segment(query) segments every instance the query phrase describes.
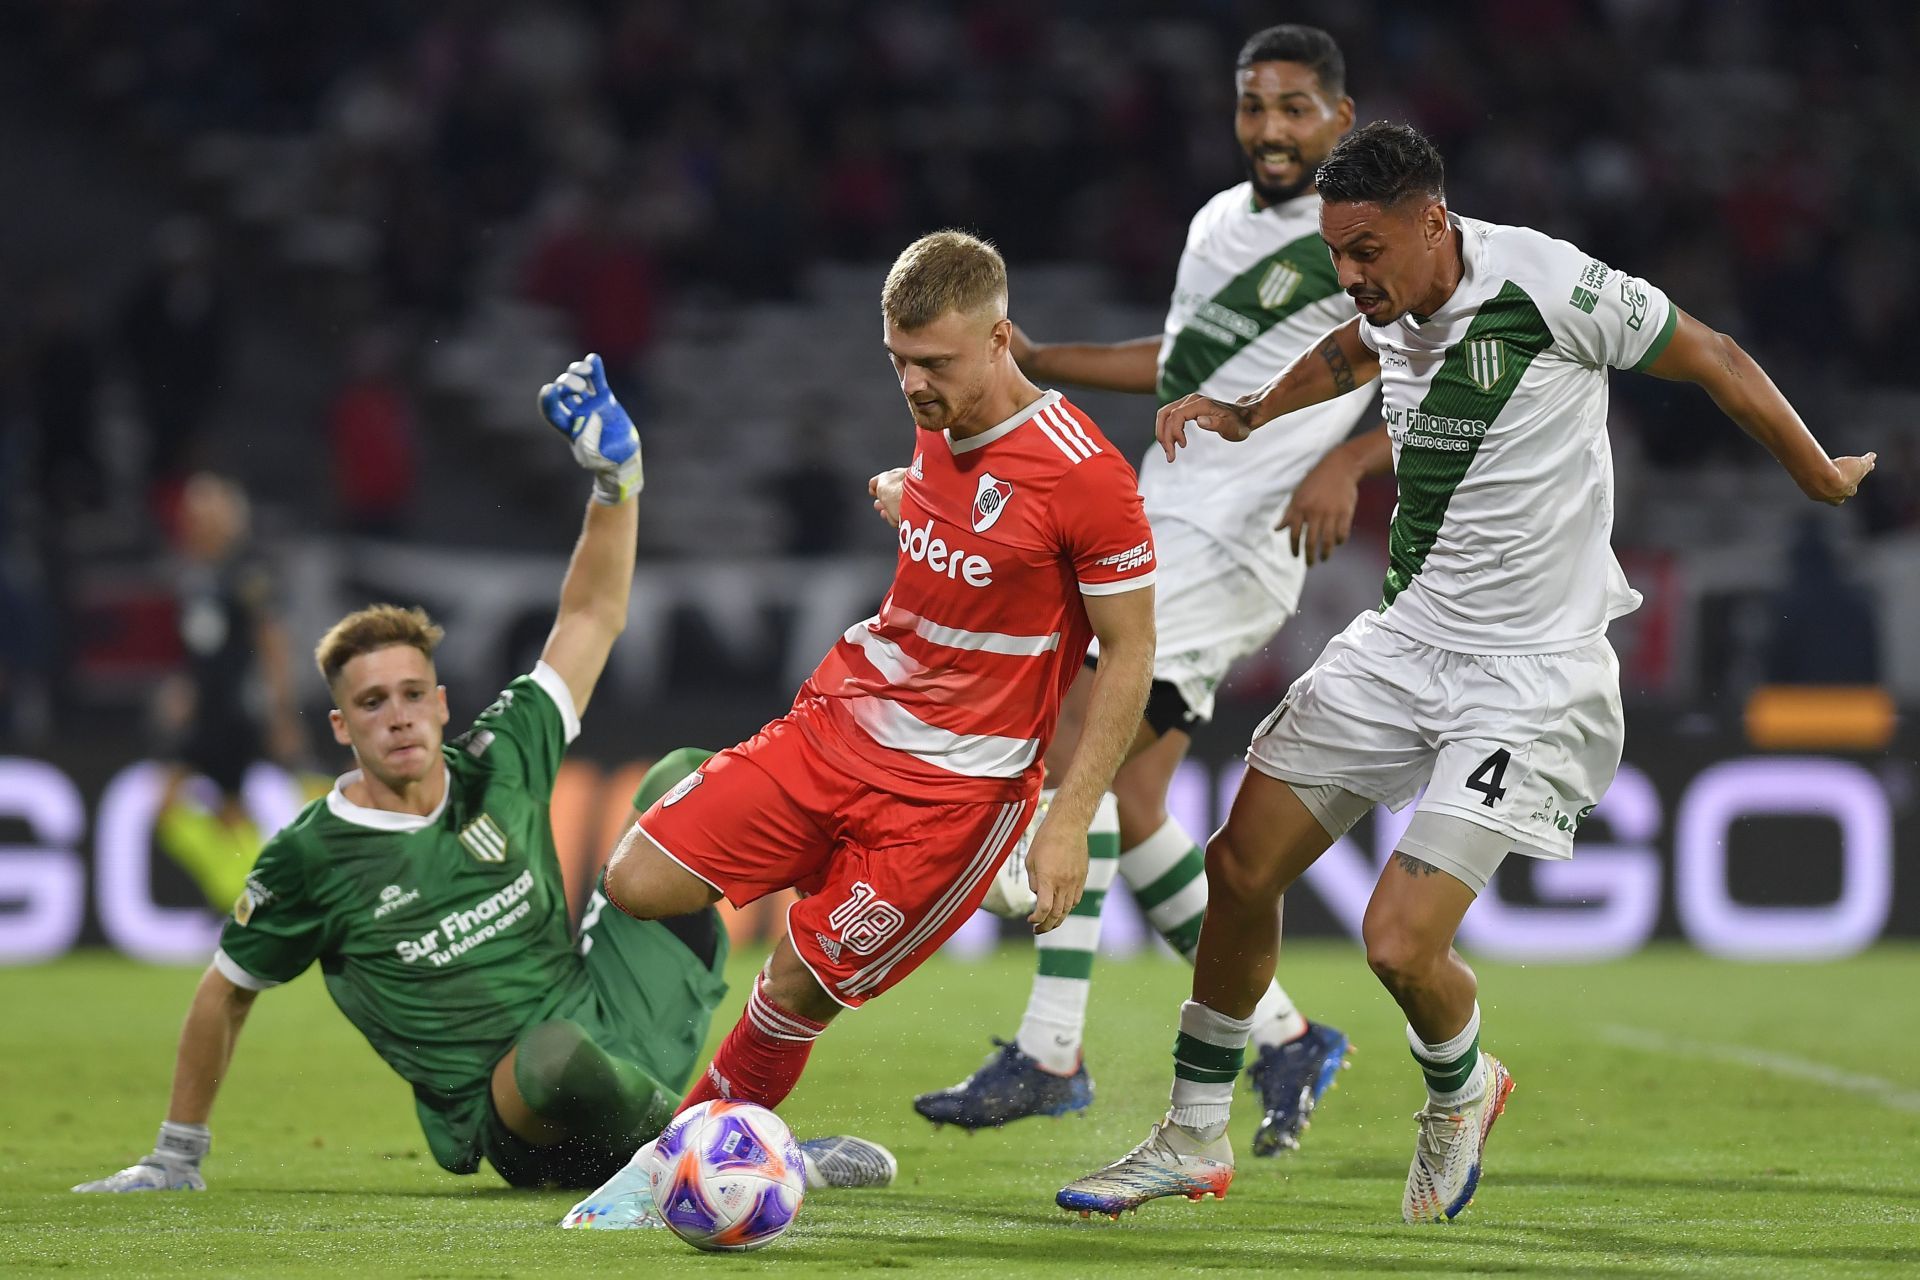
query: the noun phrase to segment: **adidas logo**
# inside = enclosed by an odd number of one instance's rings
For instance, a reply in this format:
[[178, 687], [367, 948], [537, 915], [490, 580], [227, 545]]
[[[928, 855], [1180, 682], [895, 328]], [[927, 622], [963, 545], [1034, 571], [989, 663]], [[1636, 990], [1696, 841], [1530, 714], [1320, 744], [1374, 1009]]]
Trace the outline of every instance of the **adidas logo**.
[[815, 932], [816, 941], [832, 963], [838, 963], [842, 953], [844, 944], [839, 940], [830, 937], [820, 932]]

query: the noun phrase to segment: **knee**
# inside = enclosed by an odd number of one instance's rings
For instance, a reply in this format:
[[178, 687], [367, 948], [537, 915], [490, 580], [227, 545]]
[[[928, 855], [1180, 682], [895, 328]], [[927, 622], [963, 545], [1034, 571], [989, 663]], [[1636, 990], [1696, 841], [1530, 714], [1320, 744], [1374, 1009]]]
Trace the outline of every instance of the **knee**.
[[610, 857], [605, 872], [604, 893], [611, 904], [625, 914], [644, 921], [694, 912], [711, 905], [720, 896], [712, 887], [666, 857], [636, 823], [630, 826]]
[[626, 914], [641, 919], [653, 918], [654, 913], [648, 909], [644, 860], [635, 845], [642, 839], [638, 824], [629, 827], [610, 855], [604, 870], [603, 890], [611, 905]]
[[568, 1101], [568, 1082], [573, 1074], [572, 1069], [584, 1054], [594, 1054], [596, 1049], [586, 1031], [576, 1023], [565, 1019], [556, 1019], [538, 1024], [523, 1034], [514, 1045], [514, 1082], [521, 1096], [534, 1112], [547, 1115], [563, 1108]]
[[842, 1007], [825, 989], [788, 944], [776, 950], [765, 969], [763, 995], [781, 1010], [823, 1025], [832, 1020]]
[[1398, 991], [1419, 985], [1438, 958], [1430, 947], [1412, 931], [1383, 913], [1370, 909], [1363, 920], [1362, 933], [1368, 966], [1389, 990]]
[[1236, 840], [1224, 828], [1209, 839], [1205, 852], [1205, 865], [1210, 901], [1229, 900], [1240, 903], [1277, 903], [1286, 886], [1282, 883], [1276, 864], [1253, 856], [1244, 843]]

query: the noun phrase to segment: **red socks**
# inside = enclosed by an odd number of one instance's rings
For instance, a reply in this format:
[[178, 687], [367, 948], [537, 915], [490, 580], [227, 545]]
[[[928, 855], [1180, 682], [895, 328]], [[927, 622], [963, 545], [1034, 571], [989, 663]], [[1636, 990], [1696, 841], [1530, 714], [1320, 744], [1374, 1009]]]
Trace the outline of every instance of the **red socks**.
[[757, 976], [742, 1018], [727, 1036], [704, 1074], [694, 1084], [680, 1105], [680, 1111], [710, 1100], [722, 1098], [747, 1101], [773, 1110], [792, 1091], [804, 1070], [814, 1041], [826, 1027], [780, 1008], [764, 994], [764, 975]]

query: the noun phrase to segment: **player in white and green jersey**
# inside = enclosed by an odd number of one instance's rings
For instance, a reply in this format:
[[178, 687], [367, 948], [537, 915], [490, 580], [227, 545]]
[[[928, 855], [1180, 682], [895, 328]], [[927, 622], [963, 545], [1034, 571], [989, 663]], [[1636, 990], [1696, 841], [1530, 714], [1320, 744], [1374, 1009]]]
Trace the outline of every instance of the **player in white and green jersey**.
[[1321, 234], [1360, 317], [1338, 326], [1264, 388], [1235, 401], [1193, 395], [1162, 408], [1156, 432], [1169, 461], [1197, 428], [1227, 442], [1379, 377], [1400, 487], [1382, 603], [1336, 637], [1254, 736], [1246, 778], [1208, 854], [1214, 894], [1200, 942], [1192, 999], [1181, 1010], [1170, 1113], [1129, 1156], [1062, 1189], [1056, 1202], [1079, 1212], [1116, 1213], [1161, 1196], [1223, 1193], [1234, 1172], [1225, 1123], [1251, 1016], [1278, 952], [1275, 912], [1282, 892], [1374, 803], [1399, 809], [1426, 790], [1370, 901], [1362, 927], [1370, 965], [1406, 1014], [1408, 1038], [1429, 1090], [1402, 1204], [1407, 1222], [1449, 1221], [1467, 1206], [1478, 1184], [1487, 1136], [1513, 1085], [1504, 1065], [1481, 1051], [1476, 978], [1451, 945], [1460, 919], [1509, 851], [1560, 859], [1613, 778], [1624, 739], [1617, 664], [1605, 636], [1608, 621], [1638, 604], [1609, 548], [1614, 506], [1606, 421], [1608, 369], [1630, 369], [1695, 383], [1776, 458], [1809, 497], [1836, 505], [1852, 496], [1875, 456], [1830, 458], [1761, 369], [1733, 341], [1686, 315], [1654, 286], [1535, 231], [1474, 221], [1447, 211], [1440, 155], [1408, 126], [1371, 124], [1348, 137], [1320, 168]]
[[[1264, 647], [1296, 609], [1307, 567], [1348, 537], [1360, 476], [1387, 470], [1390, 452], [1382, 430], [1345, 443], [1372, 403], [1370, 391], [1356, 391], [1303, 415], [1300, 429], [1238, 448], [1199, 439], [1178, 468], [1152, 453], [1138, 471], [1158, 558], [1155, 681], [1139, 736], [1090, 832], [1086, 894], [1063, 927], [1036, 938], [1038, 969], [1018, 1033], [967, 1081], [914, 1100], [923, 1117], [973, 1128], [1083, 1108], [1093, 1097], [1081, 1045], [1103, 902], [1117, 871], [1164, 940], [1191, 960], [1209, 896], [1202, 851], [1166, 810], [1170, 782], [1190, 746], [1189, 725], [1211, 718], [1216, 688], [1234, 663]], [[1154, 395], [1162, 405], [1196, 391], [1228, 399], [1245, 395], [1352, 312], [1320, 240], [1312, 173], [1354, 121], [1341, 51], [1324, 30], [1287, 24], [1257, 32], [1236, 58], [1236, 133], [1250, 176], [1207, 201], [1191, 221], [1162, 335], [1118, 344], [1034, 344], [1016, 328], [1014, 354], [1030, 377]], [[1346, 1038], [1333, 1026], [1307, 1023], [1278, 984], [1269, 986], [1255, 1019], [1256, 1060], [1250, 1075], [1267, 1105], [1252, 1148], [1263, 1156], [1294, 1148], [1316, 1102], [1345, 1060]], [[1074, 753], [1086, 689], [1084, 680], [1068, 695], [1047, 770], [1058, 777]]]
[[[514, 1186], [592, 1186], [625, 1164], [631, 1148], [664, 1126], [703, 1049], [710, 1012], [725, 993], [726, 935], [712, 909], [672, 920], [637, 922], [593, 898], [575, 935], [547, 814], [557, 771], [625, 619], [634, 569], [640, 463], [638, 437], [592, 356], [546, 390], [542, 405], [597, 481], [550, 635], [535, 670], [511, 683], [462, 736], [441, 742], [449, 711], [432, 662], [441, 632], [421, 611], [380, 604], [349, 615], [326, 633], [314, 656], [335, 704], [330, 724], [358, 766], [265, 845], [200, 983], [181, 1034], [171, 1102], [154, 1152], [134, 1166], [75, 1190], [116, 1192], [202, 1188], [210, 1112], [254, 997], [318, 964], [333, 1002], [411, 1088], [432, 1156], [449, 1172], [474, 1173], [483, 1158]], [[699, 762], [681, 752], [650, 772], [645, 789], [663, 791]]]

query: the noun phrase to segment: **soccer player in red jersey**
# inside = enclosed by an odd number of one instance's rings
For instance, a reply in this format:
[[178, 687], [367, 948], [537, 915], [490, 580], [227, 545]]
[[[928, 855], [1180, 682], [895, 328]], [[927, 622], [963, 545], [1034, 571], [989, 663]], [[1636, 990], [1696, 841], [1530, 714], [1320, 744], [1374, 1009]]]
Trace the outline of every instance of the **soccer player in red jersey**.
[[613, 905], [643, 919], [685, 914], [725, 897], [738, 906], [789, 886], [804, 892], [739, 1021], [682, 1105], [725, 1097], [776, 1107], [797, 1083], [814, 1040], [835, 1015], [891, 988], [937, 949], [979, 905], [997, 868], [1032, 816], [1061, 699], [1093, 637], [1100, 653], [1083, 741], [1028, 854], [1036, 932], [1054, 929], [1079, 899], [1087, 868], [1086, 828], [1138, 726], [1152, 674], [1154, 549], [1131, 466], [1078, 408], [1026, 380], [1011, 357], [1005, 264], [989, 243], [945, 230], [911, 244], [890, 269], [882, 294], [885, 343], [916, 426], [916, 444], [902, 503], [897, 574], [876, 615], [850, 627], [802, 687], [789, 713], [702, 765], [643, 814], [612, 856], [604, 888]]

